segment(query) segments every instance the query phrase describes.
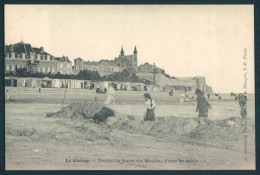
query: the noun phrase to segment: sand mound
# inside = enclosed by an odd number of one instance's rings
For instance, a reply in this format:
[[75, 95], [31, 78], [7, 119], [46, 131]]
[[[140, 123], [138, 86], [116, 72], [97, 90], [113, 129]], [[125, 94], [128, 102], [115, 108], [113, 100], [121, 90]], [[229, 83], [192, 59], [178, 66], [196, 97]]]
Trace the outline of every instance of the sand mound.
[[202, 126], [198, 127], [189, 133], [188, 136], [195, 139], [204, 140], [238, 140], [242, 138], [246, 134], [250, 137], [254, 137], [254, 132], [255, 124], [253, 120], [253, 119], [234, 118], [235, 120], [236, 125], [234, 126], [230, 126], [226, 123], [229, 119], [212, 121], [209, 126]]
[[244, 120], [240, 118], [235, 118], [236, 126], [230, 126], [226, 123], [229, 119], [222, 120], [210, 121], [210, 125], [204, 124], [198, 126], [196, 118], [187, 118], [173, 117], [157, 118], [156, 122], [148, 121], [144, 122], [144, 121], [136, 119], [132, 116], [118, 116], [114, 118], [108, 118], [104, 125], [101, 126], [104, 128], [117, 129], [122, 130], [128, 133], [141, 133], [147, 135], [152, 135], [157, 137], [170, 138], [188, 138], [203, 141], [209, 140], [228, 141], [235, 141], [240, 139], [245, 135], [245, 130], [249, 137], [254, 137], [254, 132], [255, 124], [253, 119]]
[[66, 107], [55, 113], [51, 113], [46, 115], [46, 117], [62, 118], [79, 119], [93, 119], [93, 116], [98, 112], [104, 107], [105, 107], [104, 104], [96, 102], [91, 102], [85, 101], [87, 102], [83, 102], [73, 103]]
[[[143, 121], [138, 117], [127, 115], [122, 114], [118, 114], [114, 117], [105, 118], [105, 122], [100, 123], [98, 125], [91, 121], [87, 122], [82, 121], [87, 129], [82, 129], [81, 132], [85, 132], [89, 131], [91, 133], [84, 133], [87, 134], [91, 134], [94, 130], [97, 136], [91, 138], [96, 139], [104, 139], [108, 140], [112, 138], [112, 135], [108, 133], [115, 131], [113, 135], [115, 141], [117, 137], [117, 131], [120, 131], [122, 133], [136, 133], [146, 135], [150, 135], [159, 138], [164, 138], [168, 140], [184, 139], [189, 140], [191, 139], [199, 141], [208, 141], [212, 140], [219, 141], [235, 141], [240, 140], [246, 133], [250, 138], [254, 138], [255, 134], [255, 123], [253, 119], [232, 118], [237, 125], [231, 126], [226, 123], [231, 119], [210, 121], [210, 125], [204, 122], [200, 125], [197, 124], [197, 118], [168, 117], [164, 117], [156, 118], [156, 121]], [[89, 102], [85, 101], [87, 102], [74, 103], [55, 113], [47, 114], [46, 117], [66, 118], [73, 119], [93, 119], [93, 117], [96, 113], [100, 112], [103, 107], [105, 107], [104, 104], [95, 102]]]

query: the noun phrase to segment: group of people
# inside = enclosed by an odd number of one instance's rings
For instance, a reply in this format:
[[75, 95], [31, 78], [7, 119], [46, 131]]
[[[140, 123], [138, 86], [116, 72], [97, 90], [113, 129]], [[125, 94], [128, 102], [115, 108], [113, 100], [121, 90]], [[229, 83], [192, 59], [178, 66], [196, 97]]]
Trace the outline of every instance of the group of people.
[[[203, 119], [209, 126], [210, 124], [208, 117], [208, 110], [211, 109], [211, 105], [208, 102], [204, 96], [204, 92], [198, 89], [197, 89], [195, 93], [196, 96], [197, 94], [197, 103], [196, 112], [199, 112], [198, 117], [198, 124], [202, 124], [201, 123]], [[155, 116], [154, 111], [156, 107], [155, 101], [153, 100], [152, 99], [150, 94], [149, 93], [145, 93], [144, 95], [145, 101], [145, 111], [144, 120], [147, 121], [153, 121], [155, 120]], [[246, 106], [247, 100], [247, 96], [243, 94], [239, 94], [238, 98], [239, 100], [239, 104], [241, 108], [241, 115], [244, 119], [247, 115], [247, 110]], [[180, 96], [183, 98], [179, 100], [182, 102], [184, 102], [184, 95], [182, 92], [183, 95]], [[233, 121], [232, 121], [230, 122], [235, 122]]]
[[[210, 124], [208, 117], [208, 110], [212, 108], [204, 96], [204, 92], [198, 89], [197, 89], [195, 93], [196, 96], [197, 94], [197, 105], [196, 112], [199, 112], [198, 117], [198, 124], [201, 124], [202, 119], [203, 120], [207, 123]], [[149, 93], [145, 93], [144, 95], [145, 103], [145, 108], [144, 121], [153, 121], [155, 120], [155, 116], [154, 111], [156, 107], [156, 104]], [[109, 105], [110, 104], [115, 104], [115, 91], [113, 85], [112, 85], [108, 88], [107, 93], [107, 98], [105, 102], [105, 104]], [[241, 113], [242, 117], [246, 117], [247, 113], [246, 107], [246, 103], [247, 99], [245, 95], [239, 94], [239, 104], [241, 108]], [[183, 93], [181, 91], [180, 96], [180, 101], [181, 103], [186, 102], [189, 100], [189, 97]], [[208, 99], [209, 97], [207, 93]]]
[[[198, 122], [200, 125], [202, 118], [209, 124], [208, 115], [208, 109], [212, 108], [204, 96], [204, 94], [201, 90], [197, 90], [195, 94], [196, 96], [197, 94], [197, 105], [196, 112], [199, 112], [198, 118]], [[154, 121], [155, 120], [155, 116], [154, 112], [156, 105], [154, 101], [151, 97], [150, 94], [146, 93], [144, 94], [145, 102], [145, 115], [144, 120]], [[185, 96], [182, 92], [180, 96], [180, 102], [184, 102], [185, 100]]]
[[[205, 97], [203, 92], [199, 90], [197, 90], [195, 94], [196, 96], [197, 94], [197, 107], [196, 112], [199, 112], [198, 119], [198, 123], [200, 124], [203, 117], [207, 123], [209, 123], [208, 116], [208, 109], [211, 108]], [[145, 93], [144, 96], [145, 102], [145, 106], [144, 121], [154, 121], [155, 119], [155, 115], [154, 110], [155, 112], [156, 105], [155, 101], [154, 101], [149, 93]], [[113, 87], [113, 85], [111, 85], [108, 89], [107, 94], [107, 98], [105, 102], [105, 104], [109, 105], [110, 104], [115, 104], [115, 91]], [[182, 102], [186, 101], [184, 97], [189, 98], [182, 93], [181, 92], [180, 98], [180, 102]]]
[[189, 102], [190, 99], [188, 95], [183, 93], [182, 91], [179, 96], [179, 99], [180, 103]]

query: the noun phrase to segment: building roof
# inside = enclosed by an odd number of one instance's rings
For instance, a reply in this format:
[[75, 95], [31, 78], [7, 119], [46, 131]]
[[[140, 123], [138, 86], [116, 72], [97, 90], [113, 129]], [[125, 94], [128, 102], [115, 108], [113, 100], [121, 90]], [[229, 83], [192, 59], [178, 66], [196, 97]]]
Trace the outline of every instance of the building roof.
[[84, 61], [84, 64], [89, 65], [94, 65], [98, 66], [100, 64], [98, 62], [92, 61]]
[[64, 57], [55, 57], [55, 61], [62, 62], [70, 62], [71, 64], [71, 62], [68, 57], [62, 56]]
[[37, 53], [35, 54], [40, 54], [54, 56], [44, 51], [42, 52], [44, 53], [41, 53], [40, 48], [32, 48], [32, 52]]
[[123, 55], [125, 56], [120, 56], [115, 59], [115, 61], [120, 61], [118, 60], [126, 62], [131, 63], [132, 55]]
[[138, 53], [137, 52], [136, 45], [134, 49], [134, 54]]
[[[19, 43], [17, 44], [12, 45], [14, 46], [14, 52], [17, 53], [30, 53], [32, 50], [32, 48], [30, 44], [24, 44], [26, 43], [22, 44]], [[7, 53], [11, 52], [11, 45], [7, 46], [5, 46], [5, 52]], [[26, 52], [25, 50], [26, 48]]]
[[[14, 52], [17, 53], [22, 54], [20, 53], [25, 53], [29, 54], [29, 53], [33, 52], [37, 54], [40, 54], [54, 56], [44, 51], [42, 52], [44, 53], [41, 53], [40, 48], [32, 47], [31, 44], [24, 43], [23, 41], [20, 42], [13, 45], [14, 49]], [[11, 51], [11, 45], [7, 45], [9, 46], [5, 46], [5, 51], [6, 53], [10, 53]]]
[[116, 63], [112, 60], [100, 60], [99, 63], [100, 65], [111, 66], [116, 66]]

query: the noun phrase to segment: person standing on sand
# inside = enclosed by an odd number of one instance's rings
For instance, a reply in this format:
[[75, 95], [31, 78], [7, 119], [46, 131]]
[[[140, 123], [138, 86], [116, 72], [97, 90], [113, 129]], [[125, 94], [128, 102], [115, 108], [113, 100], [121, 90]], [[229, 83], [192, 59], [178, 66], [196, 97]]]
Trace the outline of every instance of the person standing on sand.
[[113, 104], [114, 106], [115, 102], [115, 91], [113, 85], [114, 84], [110, 85], [110, 86], [107, 91], [107, 98], [105, 102], [106, 105]]
[[221, 101], [222, 98], [220, 93], [218, 93], [218, 99]]
[[188, 95], [186, 93], [185, 98], [185, 102], [189, 102], [189, 100], [190, 100]]
[[179, 96], [180, 100], [180, 103], [183, 103], [184, 101], [185, 94], [184, 96], [183, 92], [180, 92], [180, 98]]
[[209, 124], [208, 115], [208, 108], [211, 109], [211, 107], [209, 103], [208, 103], [206, 99], [203, 95], [203, 91], [202, 93], [201, 90], [196, 90], [196, 93], [195, 93], [197, 96], [197, 105], [196, 112], [198, 112], [199, 110], [198, 121], [199, 125], [201, 122], [201, 118], [204, 118], [207, 123]]
[[144, 121], [153, 121], [155, 120], [155, 116], [154, 112], [156, 105], [154, 101], [151, 97], [150, 94], [146, 93], [144, 94], [145, 102], [145, 112]]

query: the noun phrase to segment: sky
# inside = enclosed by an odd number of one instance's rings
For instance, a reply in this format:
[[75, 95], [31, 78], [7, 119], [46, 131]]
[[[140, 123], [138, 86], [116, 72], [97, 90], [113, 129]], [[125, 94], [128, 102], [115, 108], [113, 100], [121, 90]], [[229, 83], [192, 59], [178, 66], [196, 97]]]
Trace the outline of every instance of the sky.
[[[165, 69], [166, 73], [172, 76], [179, 77], [184, 77], [205, 76], [208, 85], [213, 87], [213, 91], [225, 93], [246, 91], [249, 92], [254, 92], [254, 9], [253, 5], [5, 5], [5, 45], [17, 43], [22, 40], [26, 43], [30, 43], [34, 47], [44, 47], [45, 51], [55, 56], [59, 57], [64, 55], [69, 57], [71, 61], [79, 57], [85, 60], [96, 61], [103, 59], [113, 59], [119, 55], [122, 45], [126, 56], [132, 54], [136, 45], [138, 53], [138, 65], [142, 64], [146, 62], [154, 63], [159, 67]], [[247, 71], [243, 71], [244, 53], [246, 48], [246, 55]], [[247, 90], [243, 86], [245, 79], [245, 72], [247, 79]]]

